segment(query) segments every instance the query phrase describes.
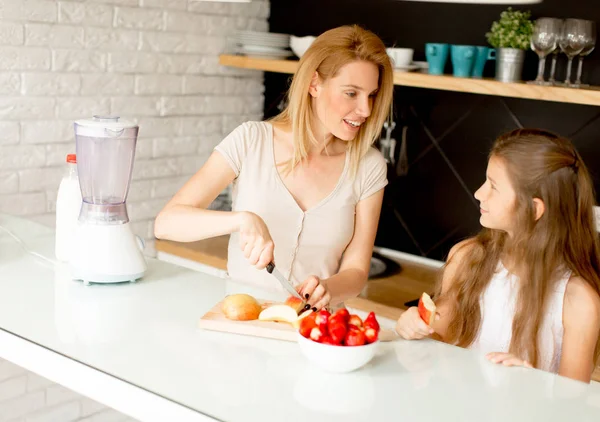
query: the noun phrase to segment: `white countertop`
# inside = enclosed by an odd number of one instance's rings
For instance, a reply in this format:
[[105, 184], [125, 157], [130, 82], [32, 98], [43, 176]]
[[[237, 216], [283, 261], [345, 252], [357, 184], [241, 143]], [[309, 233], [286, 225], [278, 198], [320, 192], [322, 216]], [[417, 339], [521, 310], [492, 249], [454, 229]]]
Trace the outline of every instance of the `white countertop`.
[[[488, 362], [478, 353], [429, 340], [410, 342], [400, 340], [383, 344], [377, 356], [368, 366], [349, 374], [329, 374], [321, 372], [305, 360], [295, 343], [204, 331], [196, 328], [197, 320], [228, 293], [246, 291], [257, 296], [270, 296], [236, 283], [150, 259], [148, 271], [142, 282], [131, 284], [85, 286], [69, 279], [64, 265], [52, 265], [27, 253], [7, 233], [0, 232], [0, 355], [141, 420], [181, 421], [204, 420], [241, 421], [384, 421], [388, 420], [443, 421], [592, 421], [600, 421], [600, 383], [589, 385], [536, 370], [501, 367]], [[24, 240], [30, 249], [53, 259], [53, 230], [34, 223], [0, 215], [0, 226], [8, 228]]]

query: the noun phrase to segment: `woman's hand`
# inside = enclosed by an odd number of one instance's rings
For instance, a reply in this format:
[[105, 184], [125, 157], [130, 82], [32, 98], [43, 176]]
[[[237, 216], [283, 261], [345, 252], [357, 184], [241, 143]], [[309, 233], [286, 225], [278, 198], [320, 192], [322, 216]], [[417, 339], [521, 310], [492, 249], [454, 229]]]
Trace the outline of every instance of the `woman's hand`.
[[240, 214], [241, 216], [241, 221], [239, 229], [240, 237], [240, 246], [245, 256], [251, 265], [253, 265], [260, 270], [265, 268], [267, 264], [273, 260], [274, 244], [268, 229], [262, 218], [255, 214], [250, 212], [244, 212]]
[[[404, 312], [403, 312], [397, 322], [395, 329], [398, 334], [403, 338], [407, 340], [412, 340], [421, 339], [429, 336], [434, 333], [433, 328], [426, 324], [419, 315], [417, 307], [411, 307]], [[439, 319], [439, 314], [436, 313], [436, 319]]]
[[327, 306], [331, 300], [331, 295], [324, 283], [316, 276], [310, 276], [301, 284], [297, 287], [297, 291], [305, 298], [307, 302], [315, 312]]
[[534, 368], [529, 362], [518, 357], [513, 354], [500, 352], [487, 353], [486, 358], [494, 363], [501, 364], [505, 366], [520, 366], [530, 368]]

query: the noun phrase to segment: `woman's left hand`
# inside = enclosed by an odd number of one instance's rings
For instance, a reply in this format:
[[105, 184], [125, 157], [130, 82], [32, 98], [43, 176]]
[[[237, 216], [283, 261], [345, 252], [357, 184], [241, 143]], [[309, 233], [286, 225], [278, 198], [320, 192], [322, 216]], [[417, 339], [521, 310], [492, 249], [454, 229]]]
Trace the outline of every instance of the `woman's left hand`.
[[486, 358], [494, 363], [502, 364], [505, 366], [520, 366], [530, 368], [534, 368], [529, 362], [518, 357], [513, 354], [500, 352], [487, 353]]
[[304, 297], [307, 302], [315, 312], [327, 306], [331, 300], [331, 295], [326, 287], [319, 277], [315, 276], [310, 276], [302, 283], [297, 287], [297, 291]]

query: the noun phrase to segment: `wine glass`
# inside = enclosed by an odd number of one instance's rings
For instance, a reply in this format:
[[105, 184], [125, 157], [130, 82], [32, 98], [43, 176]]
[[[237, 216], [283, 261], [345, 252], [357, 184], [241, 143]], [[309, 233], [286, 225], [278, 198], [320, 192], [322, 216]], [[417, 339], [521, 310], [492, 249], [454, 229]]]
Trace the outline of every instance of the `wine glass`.
[[552, 53], [552, 57], [550, 75], [548, 81], [549, 85], [554, 85], [556, 84], [555, 75], [556, 65], [558, 56], [560, 51], [560, 47], [558, 45]]
[[578, 19], [566, 19], [562, 29], [561, 36], [559, 40], [559, 46], [562, 52], [566, 54], [568, 58], [567, 74], [564, 85], [569, 86], [571, 83], [571, 71], [573, 58], [582, 52], [586, 44], [585, 37], [585, 21]]
[[588, 55], [594, 50], [596, 41], [596, 27], [595, 22], [588, 20], [584, 21], [585, 25], [585, 37], [586, 43], [583, 49], [579, 54], [578, 64], [578, 68], [576, 81], [573, 87], [588, 87], [588, 84], [582, 84], [581, 80], [582, 70], [582, 65], [584, 58]]
[[544, 72], [546, 56], [556, 50], [562, 27], [562, 20], [553, 18], [540, 18], [536, 20], [530, 43], [531, 49], [539, 56], [538, 74], [535, 80], [527, 83], [542, 85], [549, 85], [549, 83], [544, 80]]

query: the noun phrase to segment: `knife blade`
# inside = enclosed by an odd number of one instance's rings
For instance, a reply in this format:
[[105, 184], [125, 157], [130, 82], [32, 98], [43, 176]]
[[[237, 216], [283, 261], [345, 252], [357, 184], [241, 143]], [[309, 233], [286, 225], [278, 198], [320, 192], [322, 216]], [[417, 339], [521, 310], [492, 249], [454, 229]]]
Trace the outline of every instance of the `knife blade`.
[[285, 290], [293, 296], [301, 300], [302, 301], [302, 305], [298, 311], [298, 313], [304, 310], [307, 303], [304, 298], [300, 295], [292, 285], [281, 273], [276, 267], [274, 263], [270, 262], [266, 267], [267, 272], [268, 272], [276, 278]]

